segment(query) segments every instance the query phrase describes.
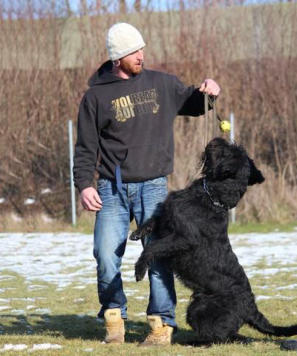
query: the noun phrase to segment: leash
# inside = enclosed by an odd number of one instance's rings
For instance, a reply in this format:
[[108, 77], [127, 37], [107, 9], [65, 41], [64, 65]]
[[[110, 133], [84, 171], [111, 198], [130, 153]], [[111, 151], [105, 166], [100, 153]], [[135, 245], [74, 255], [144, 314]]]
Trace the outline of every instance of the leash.
[[209, 108], [212, 109], [212, 129], [211, 131], [212, 137], [216, 137], [217, 131], [216, 120], [217, 120], [222, 123], [222, 120], [218, 114], [217, 115], [216, 106], [216, 97], [212, 96], [210, 96], [206, 93], [204, 93], [204, 114], [205, 118], [204, 127], [204, 146], [205, 148], [210, 138], [209, 135], [209, 129], [208, 125], [209, 115]]
[[206, 93], [204, 93], [204, 114], [205, 118], [204, 127], [204, 146], [205, 148], [210, 138], [209, 135], [209, 129], [208, 125], [209, 113], [209, 108], [212, 109], [212, 137], [215, 137], [218, 133], [217, 129], [216, 120], [218, 120], [220, 124], [219, 125], [220, 130], [224, 133], [230, 131], [230, 125], [229, 121], [223, 120], [222, 119], [218, 114], [216, 108], [216, 97], [214, 96], [210, 96]]
[[208, 142], [208, 111], [209, 107], [208, 100], [209, 102], [208, 94], [204, 93], [204, 126], [204, 146], [205, 148]]
[[[213, 108], [213, 117], [215, 121], [216, 119], [220, 122], [222, 122], [223, 121], [219, 115], [217, 114], [216, 109], [216, 97], [214, 96], [210, 96], [207, 94], [203, 94], [207, 97], [208, 105], [209, 105], [212, 110]], [[208, 112], [208, 108], [207, 106], [207, 110]]]

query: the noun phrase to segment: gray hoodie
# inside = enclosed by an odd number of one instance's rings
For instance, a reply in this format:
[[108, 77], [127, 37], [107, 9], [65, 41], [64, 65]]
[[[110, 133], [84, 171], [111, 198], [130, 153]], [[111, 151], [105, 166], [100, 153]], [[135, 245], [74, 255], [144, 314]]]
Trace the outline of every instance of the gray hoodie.
[[74, 178], [76, 187], [81, 191], [85, 188], [91, 186], [99, 155], [99, 164], [97, 168], [100, 177], [115, 180], [118, 167], [123, 182], [139, 182], [170, 174], [173, 170], [173, 156], [174, 152], [173, 133], [173, 122], [176, 115], [186, 115], [197, 116], [204, 113], [204, 96], [193, 86], [187, 87], [175, 76], [160, 72], [145, 69], [139, 74], [123, 80], [112, 73], [112, 64], [109, 60], [101, 66], [89, 80], [90, 87], [86, 92], [81, 102], [78, 117], [78, 131], [74, 162]]

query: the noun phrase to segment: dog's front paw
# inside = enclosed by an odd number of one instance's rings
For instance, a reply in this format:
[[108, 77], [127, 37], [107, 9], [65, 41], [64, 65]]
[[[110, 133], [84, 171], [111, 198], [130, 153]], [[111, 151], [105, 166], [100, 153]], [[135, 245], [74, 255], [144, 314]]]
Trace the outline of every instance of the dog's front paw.
[[137, 282], [141, 281], [144, 277], [147, 270], [147, 266], [144, 262], [140, 261], [141, 262], [137, 262], [135, 266], [135, 274], [136, 280]]
[[139, 240], [141, 237], [141, 236], [137, 230], [131, 233], [129, 238], [130, 240], [135, 241]]

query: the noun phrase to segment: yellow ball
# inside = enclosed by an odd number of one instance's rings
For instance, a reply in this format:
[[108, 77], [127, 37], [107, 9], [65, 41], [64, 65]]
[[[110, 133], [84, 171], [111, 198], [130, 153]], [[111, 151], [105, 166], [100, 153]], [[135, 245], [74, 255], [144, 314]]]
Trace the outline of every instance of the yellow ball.
[[220, 130], [223, 132], [229, 132], [231, 128], [230, 122], [225, 120], [223, 120], [222, 122], [221, 120], [220, 126]]

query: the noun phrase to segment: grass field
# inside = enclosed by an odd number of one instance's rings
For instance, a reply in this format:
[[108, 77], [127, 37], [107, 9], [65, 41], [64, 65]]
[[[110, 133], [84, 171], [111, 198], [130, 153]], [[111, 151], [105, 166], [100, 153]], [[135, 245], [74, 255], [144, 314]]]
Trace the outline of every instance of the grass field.
[[[128, 299], [129, 320], [127, 324], [126, 345], [115, 346], [101, 344], [104, 337], [103, 325], [96, 318], [98, 307], [96, 286], [95, 263], [92, 257], [92, 235], [68, 233], [28, 234], [5, 233], [0, 235], [1, 248], [0, 253], [1, 264], [0, 277], [0, 354], [25, 355], [32, 353], [38, 355], [174, 355], [178, 356], [199, 354], [204, 355], [234, 356], [249, 355], [281, 355], [286, 353], [280, 350], [279, 340], [267, 337], [245, 326], [240, 333], [257, 339], [249, 345], [233, 344], [208, 347], [193, 347], [184, 345], [195, 336], [185, 322], [185, 314], [190, 292], [177, 282], [176, 286], [178, 298], [177, 317], [179, 328], [172, 346], [144, 349], [137, 346], [144, 338], [148, 331], [145, 313], [148, 300], [148, 280], [138, 283], [134, 282], [133, 265], [142, 248], [135, 242], [129, 242], [126, 251], [122, 271], [124, 286]], [[285, 325], [297, 322], [297, 258], [296, 245], [297, 231], [288, 233], [278, 232], [267, 234], [259, 234], [231, 235], [231, 241], [240, 262], [244, 267], [250, 279], [260, 309], [274, 324]]]

